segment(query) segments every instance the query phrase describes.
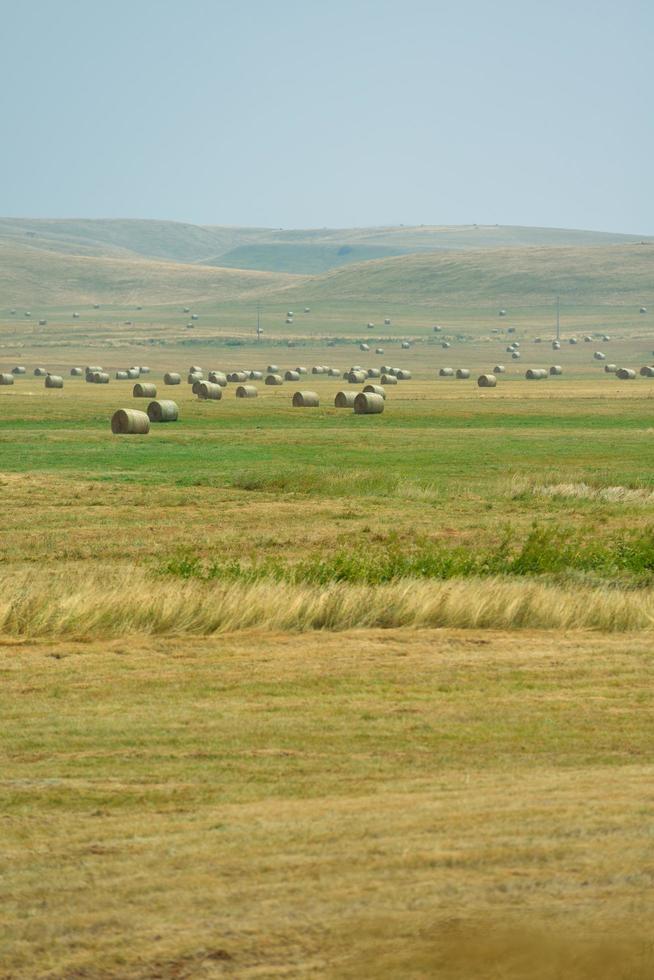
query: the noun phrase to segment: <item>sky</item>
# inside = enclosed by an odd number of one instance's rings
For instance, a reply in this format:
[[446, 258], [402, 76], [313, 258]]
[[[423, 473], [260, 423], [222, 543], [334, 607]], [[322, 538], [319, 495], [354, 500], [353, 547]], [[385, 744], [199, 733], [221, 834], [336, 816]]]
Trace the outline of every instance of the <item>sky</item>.
[[0, 212], [1, 216], [151, 218], [210, 224], [296, 228], [413, 224], [497, 224], [580, 228], [654, 235], [653, 165], [654, 161], [654, 2], [647, 0], [311, 0], [0, 0], [3, 48], [0, 64]]

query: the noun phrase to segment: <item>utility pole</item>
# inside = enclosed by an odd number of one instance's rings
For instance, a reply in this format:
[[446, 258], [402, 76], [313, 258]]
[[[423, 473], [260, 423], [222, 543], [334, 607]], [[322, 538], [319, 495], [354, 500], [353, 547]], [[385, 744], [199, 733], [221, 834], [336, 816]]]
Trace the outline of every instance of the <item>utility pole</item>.
[[560, 340], [560, 297], [561, 296], [557, 295], [556, 312], [556, 337], [557, 341]]

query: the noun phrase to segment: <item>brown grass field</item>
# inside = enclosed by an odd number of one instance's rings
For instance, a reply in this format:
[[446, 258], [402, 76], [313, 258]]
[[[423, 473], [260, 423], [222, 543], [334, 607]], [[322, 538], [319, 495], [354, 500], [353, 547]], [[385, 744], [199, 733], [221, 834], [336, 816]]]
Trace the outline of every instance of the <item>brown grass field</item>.
[[[424, 302], [397, 313], [404, 275], [449, 267], [448, 255], [376, 263], [362, 296], [352, 267], [313, 282], [308, 319], [283, 327], [289, 276], [187, 265], [176, 284], [168, 262], [124, 260], [125, 280], [115, 286], [123, 259], [77, 256], [51, 305], [32, 312], [48, 319], [47, 330], [0, 311], [0, 371], [24, 362], [30, 372], [0, 393], [0, 980], [174, 980], [217, 977], [439, 978], [456, 980], [647, 980], [654, 975], [653, 591], [652, 576], [654, 378], [619, 382], [591, 357], [594, 350], [635, 369], [654, 360], [648, 321], [618, 295], [567, 311], [565, 327], [580, 343], [551, 351], [551, 307], [530, 297], [519, 317], [520, 363], [511, 363], [493, 299], [488, 308], [462, 309], [459, 297], [493, 257], [461, 260], [462, 284], [443, 317], [453, 348], [441, 349]], [[559, 542], [578, 541], [579, 555], [604, 545], [601, 565], [513, 574], [396, 577], [389, 581], [293, 579], [302, 562], [353, 554], [367, 575], [384, 552], [495, 554], [505, 539], [516, 549], [535, 528]], [[412, 369], [413, 379], [389, 390], [383, 416], [358, 417], [332, 407], [343, 380], [310, 376], [241, 403], [230, 384], [219, 403], [199, 403], [187, 386], [163, 388], [162, 371], [328, 363], [340, 368], [383, 361]], [[131, 396], [132, 381], [93, 386], [67, 376], [70, 366], [98, 362], [111, 372], [133, 363], [149, 364], [160, 396], [178, 401], [181, 420], [136, 438], [112, 436], [108, 421], [115, 408], [147, 406]], [[629, 246], [593, 253], [592, 282], [630, 270], [633, 290], [647, 282], [647, 250], [630, 266]], [[144, 282], [153, 301], [195, 289], [202, 317], [189, 333], [177, 306], [133, 312]], [[62, 301], [91, 297], [101, 268], [123, 303], [73, 318]], [[266, 342], [252, 343], [253, 305], [266, 294]], [[508, 365], [496, 389], [480, 391], [474, 379], [499, 361]], [[320, 392], [320, 409], [292, 409], [292, 391], [306, 387]], [[563, 363], [564, 377], [527, 383], [525, 368]], [[64, 391], [49, 390], [31, 373], [36, 364], [65, 375]], [[352, 290], [352, 301], [320, 303], [331, 279]], [[443, 365], [470, 367], [471, 381], [438, 379]], [[511, 275], [527, 277], [536, 258], [512, 257]], [[247, 576], [260, 562], [279, 563], [280, 576]], [[21, 288], [45, 266], [16, 264]], [[364, 324], [394, 314], [388, 337]], [[358, 351], [361, 339], [385, 346], [384, 357]], [[632, 563], [606, 566], [612, 548]], [[34, 295], [47, 296], [46, 275]], [[578, 254], [569, 275], [585, 267]], [[53, 254], [52, 269], [69, 267]]]

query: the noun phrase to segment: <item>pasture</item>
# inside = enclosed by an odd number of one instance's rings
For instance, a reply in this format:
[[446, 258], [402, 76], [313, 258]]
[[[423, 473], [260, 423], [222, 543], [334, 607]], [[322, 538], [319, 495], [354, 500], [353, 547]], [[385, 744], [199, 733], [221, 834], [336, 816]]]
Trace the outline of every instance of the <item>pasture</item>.
[[[48, 307], [46, 329], [3, 314], [0, 324], [0, 371], [24, 363], [28, 372], [0, 391], [0, 491], [2, 495], [1, 710], [0, 978], [292, 977], [641, 978], [652, 976], [652, 642], [654, 378], [619, 381], [592, 354], [637, 369], [654, 358], [647, 320], [632, 307], [569, 310], [560, 351], [552, 351], [552, 305], [530, 306], [503, 323], [495, 308], [447, 308], [443, 317], [335, 300], [314, 311], [277, 299], [266, 302], [263, 340], [255, 341], [253, 304], [207, 305], [190, 331], [179, 308], [79, 310]], [[263, 370], [272, 362], [284, 370], [299, 365], [394, 365], [411, 369], [412, 379], [388, 388], [383, 415], [362, 417], [333, 406], [344, 380], [311, 374], [241, 401], [229, 384], [219, 402], [198, 401], [185, 379], [189, 368]], [[161, 397], [177, 401], [180, 421], [152, 426], [146, 436], [113, 436], [108, 423], [115, 408], [146, 408], [115, 370], [145, 363]], [[113, 377], [105, 386], [69, 376], [71, 366], [100, 363]], [[499, 362], [507, 366], [493, 390], [478, 389], [475, 378]], [[320, 394], [319, 408], [292, 408], [292, 393], [305, 387]], [[37, 364], [65, 378], [63, 390], [50, 390], [32, 372]], [[525, 370], [561, 363], [563, 376], [527, 382]], [[437, 377], [443, 366], [470, 368], [470, 380]], [[167, 369], [182, 373], [181, 386], [163, 386]], [[514, 338], [521, 343], [519, 362], [504, 350]]]

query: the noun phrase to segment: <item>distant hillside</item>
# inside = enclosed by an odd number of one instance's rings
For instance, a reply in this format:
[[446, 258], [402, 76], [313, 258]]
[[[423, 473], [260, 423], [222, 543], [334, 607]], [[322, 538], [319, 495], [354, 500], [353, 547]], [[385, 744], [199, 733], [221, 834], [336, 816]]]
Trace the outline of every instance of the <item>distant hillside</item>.
[[292, 285], [283, 292], [289, 305], [311, 300], [343, 305], [365, 302], [396, 307], [447, 304], [476, 304], [487, 301], [499, 304], [551, 301], [558, 292], [573, 302], [587, 303], [606, 302], [611, 303], [654, 304], [654, 244], [575, 248], [550, 247], [451, 251], [416, 254], [368, 262], [335, 270], [306, 281], [297, 289]]
[[109, 258], [138, 259], [308, 274], [319, 274], [331, 268], [371, 259], [426, 251], [547, 246], [552, 247], [623, 244], [640, 240], [640, 236], [575, 230], [502, 226], [447, 226], [389, 227], [342, 229], [272, 229], [237, 227], [203, 226], [169, 221], [84, 219], [24, 219], [0, 218], [0, 243], [69, 255]]
[[0, 243], [0, 294], [3, 306], [38, 309], [67, 305], [88, 305], [96, 302], [119, 305], [213, 302], [226, 302], [259, 295], [295, 282], [299, 278], [276, 273], [224, 269], [169, 262], [67, 255]]

